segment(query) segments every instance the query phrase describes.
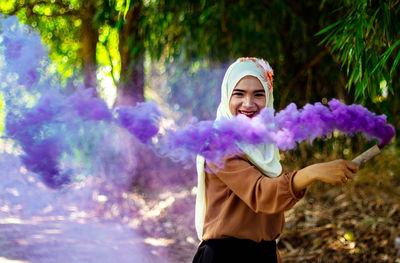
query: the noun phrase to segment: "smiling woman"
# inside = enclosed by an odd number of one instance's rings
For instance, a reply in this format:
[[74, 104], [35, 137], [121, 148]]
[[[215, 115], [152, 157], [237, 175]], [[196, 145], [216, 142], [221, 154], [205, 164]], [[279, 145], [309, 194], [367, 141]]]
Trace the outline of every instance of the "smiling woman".
[[[282, 173], [278, 148], [272, 144], [262, 144], [254, 145], [238, 143], [241, 153], [221, 159], [222, 165], [217, 165], [201, 156], [197, 156], [198, 187], [196, 201], [196, 228], [198, 236], [202, 241], [192, 262], [280, 262], [279, 255], [276, 245], [276, 240], [282, 232], [285, 225], [284, 212], [289, 209], [305, 195], [305, 191], [308, 185], [317, 180], [333, 184], [341, 185], [352, 179], [358, 168], [355, 164], [349, 161], [337, 160], [331, 162], [315, 164], [289, 173]], [[272, 70], [268, 63], [261, 59], [251, 58], [241, 58], [231, 65], [226, 72], [221, 88], [221, 101], [217, 111], [217, 121], [223, 118], [232, 119], [240, 113], [250, 118], [257, 116], [264, 107], [273, 108], [272, 78], [273, 74]]]

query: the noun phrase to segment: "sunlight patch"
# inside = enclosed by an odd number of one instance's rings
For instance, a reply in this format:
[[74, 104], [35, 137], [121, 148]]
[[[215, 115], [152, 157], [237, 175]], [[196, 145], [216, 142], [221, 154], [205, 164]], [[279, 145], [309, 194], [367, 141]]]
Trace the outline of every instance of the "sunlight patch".
[[29, 261], [16, 260], [4, 258], [5, 257], [0, 257], [0, 262], [5, 263], [29, 263]]
[[154, 246], [158, 247], [163, 246], [165, 247], [170, 245], [176, 242], [172, 239], [160, 238], [146, 238], [145, 240], [144, 238], [144, 243]]

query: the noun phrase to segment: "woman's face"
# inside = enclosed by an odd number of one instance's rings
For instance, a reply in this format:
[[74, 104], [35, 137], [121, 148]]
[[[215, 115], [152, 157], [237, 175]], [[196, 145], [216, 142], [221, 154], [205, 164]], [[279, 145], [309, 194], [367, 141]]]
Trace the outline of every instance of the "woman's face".
[[229, 103], [229, 109], [232, 115], [242, 114], [250, 118], [256, 116], [266, 105], [266, 96], [265, 91], [259, 79], [253, 76], [245, 76], [238, 82], [233, 91]]

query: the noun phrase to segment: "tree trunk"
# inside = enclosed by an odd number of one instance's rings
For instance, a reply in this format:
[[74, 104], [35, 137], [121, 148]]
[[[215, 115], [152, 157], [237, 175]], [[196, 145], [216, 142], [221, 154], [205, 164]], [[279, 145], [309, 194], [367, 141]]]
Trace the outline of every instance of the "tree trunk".
[[137, 102], [144, 101], [144, 59], [143, 36], [141, 30], [142, 10], [143, 6], [141, 1], [139, 1], [134, 3], [127, 14], [125, 22], [119, 36], [119, 48], [121, 59], [121, 67], [120, 82], [118, 86], [118, 93], [116, 103], [116, 105], [133, 105]]
[[82, 69], [84, 76], [84, 84], [86, 88], [92, 88], [96, 94], [97, 81], [96, 74], [96, 49], [98, 38], [98, 31], [95, 27], [93, 19], [95, 15], [95, 9], [91, 2], [92, 1], [88, 1], [82, 10], [81, 40], [81, 51], [82, 65]]

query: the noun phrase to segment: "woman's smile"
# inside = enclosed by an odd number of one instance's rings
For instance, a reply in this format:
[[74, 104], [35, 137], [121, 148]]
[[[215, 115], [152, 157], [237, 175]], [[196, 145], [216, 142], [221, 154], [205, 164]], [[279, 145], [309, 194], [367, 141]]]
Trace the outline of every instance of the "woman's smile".
[[238, 110], [239, 114], [242, 114], [246, 116], [251, 118], [255, 116], [258, 112], [256, 111], [250, 111]]

